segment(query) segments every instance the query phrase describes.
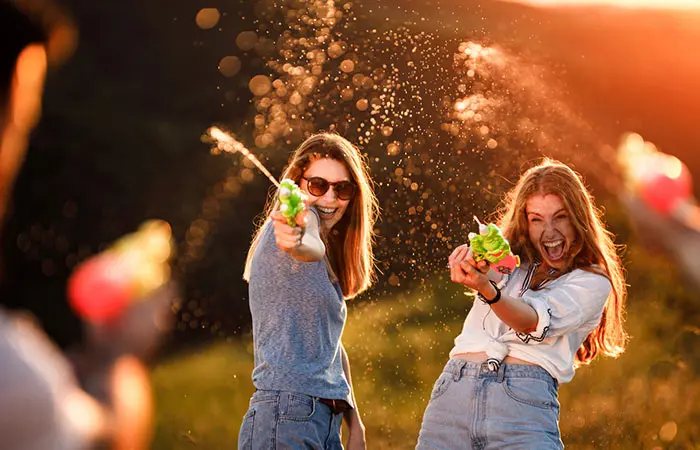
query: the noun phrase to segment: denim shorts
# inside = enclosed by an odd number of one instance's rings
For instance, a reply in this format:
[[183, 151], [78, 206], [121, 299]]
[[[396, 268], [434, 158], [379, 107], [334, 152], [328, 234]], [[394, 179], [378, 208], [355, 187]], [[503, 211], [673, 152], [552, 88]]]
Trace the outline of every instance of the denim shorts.
[[487, 364], [450, 359], [434, 386], [431, 397], [424, 415], [416, 449], [439, 449], [443, 450], [470, 449], [485, 450], [506, 448], [524, 450], [529, 449], [546, 450], [563, 449], [558, 426], [559, 404], [557, 397], [558, 384], [547, 371], [535, 365], [502, 364], [496, 369]]
[[298, 393], [282, 391], [258, 390], [252, 395], [249, 408], [243, 419], [238, 438], [238, 450], [310, 449], [342, 450], [341, 433], [342, 413], [334, 414], [328, 406], [320, 402], [315, 397]]

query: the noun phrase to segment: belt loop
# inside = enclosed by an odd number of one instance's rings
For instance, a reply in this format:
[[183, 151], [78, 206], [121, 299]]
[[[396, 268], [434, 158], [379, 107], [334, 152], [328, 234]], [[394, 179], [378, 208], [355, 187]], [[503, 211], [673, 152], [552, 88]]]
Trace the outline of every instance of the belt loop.
[[457, 382], [461, 379], [463, 372], [464, 369], [468, 362], [464, 361], [460, 361], [460, 364], [457, 371], [453, 374], [454, 376], [453, 378], [455, 382]]
[[502, 362], [499, 367], [498, 369], [498, 373], [497, 378], [498, 383], [502, 383], [504, 381], [505, 375], [505, 368], [506, 364]]

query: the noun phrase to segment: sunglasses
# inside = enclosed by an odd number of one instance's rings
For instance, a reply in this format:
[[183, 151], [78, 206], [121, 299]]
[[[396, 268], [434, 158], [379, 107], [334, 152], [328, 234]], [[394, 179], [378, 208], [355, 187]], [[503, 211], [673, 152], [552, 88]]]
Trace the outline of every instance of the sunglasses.
[[330, 187], [332, 187], [337, 197], [342, 200], [350, 200], [354, 196], [355, 190], [355, 186], [351, 181], [330, 182], [323, 178], [319, 177], [315, 177], [307, 178], [303, 177], [303, 179], [307, 181], [307, 189], [310, 194], [317, 197], [320, 197], [326, 194]]

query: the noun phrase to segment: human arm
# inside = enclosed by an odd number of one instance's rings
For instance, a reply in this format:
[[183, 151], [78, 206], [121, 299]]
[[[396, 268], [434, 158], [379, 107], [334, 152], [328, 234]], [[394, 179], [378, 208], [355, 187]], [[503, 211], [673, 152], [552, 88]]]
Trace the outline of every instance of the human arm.
[[149, 448], [152, 427], [152, 401], [147, 371], [139, 361], [130, 357], [119, 358], [108, 370], [106, 402], [96, 398], [82, 389], [74, 376], [70, 362], [32, 321], [0, 310], [0, 356], [4, 364], [0, 374], [0, 432], [3, 437], [3, 448], [30, 448], [38, 450], [74, 450], [80, 448], [91, 448], [95, 443], [105, 444], [99, 447], [120, 450]]
[[347, 450], [362, 450], [366, 448], [365, 431], [365, 427], [359, 414], [356, 400], [354, 394], [354, 390], [352, 382], [349, 360], [343, 345], [341, 343], [340, 347], [343, 369], [346, 378], [350, 387], [350, 392], [353, 408], [344, 413], [344, 419], [348, 427], [349, 433], [347, 445]]
[[[527, 342], [541, 342], [546, 337], [562, 336], [572, 331], [583, 328], [592, 330], [598, 323], [611, 289], [610, 281], [602, 274], [592, 269], [588, 271], [579, 269], [563, 275], [558, 283], [536, 290], [529, 290], [520, 298], [511, 297], [502, 293], [499, 301], [490, 305], [494, 313], [505, 323], [521, 335], [522, 339]], [[484, 267], [474, 263], [469, 257], [455, 251], [454, 261], [463, 258], [461, 262], [451, 263], [452, 276], [453, 280], [478, 291], [487, 300], [495, 298], [496, 290], [494, 286], [484, 281]]]
[[287, 219], [280, 211], [273, 212], [271, 216], [273, 223], [275, 237], [278, 247], [290, 255], [297, 260], [303, 262], [312, 262], [319, 261], [325, 257], [325, 246], [320, 235], [320, 220], [316, 212], [307, 208], [296, 216], [296, 224], [298, 225], [293, 227], [288, 224]]
[[[461, 245], [454, 250], [449, 259], [449, 263], [452, 281], [461, 284], [474, 290], [485, 298], [490, 300], [495, 298], [497, 294], [496, 288], [490, 283], [488, 275], [489, 267], [486, 261], [475, 262], [472, 256], [468, 245]], [[520, 333], [530, 333], [536, 330], [538, 322], [538, 314], [532, 306], [520, 299], [502, 293], [499, 301], [490, 305], [494, 313], [509, 327]]]

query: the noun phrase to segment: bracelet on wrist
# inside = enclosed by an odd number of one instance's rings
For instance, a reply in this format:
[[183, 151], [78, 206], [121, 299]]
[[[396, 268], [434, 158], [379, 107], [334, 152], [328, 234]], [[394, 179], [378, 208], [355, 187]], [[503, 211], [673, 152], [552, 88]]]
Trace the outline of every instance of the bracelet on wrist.
[[480, 300], [484, 303], [490, 305], [491, 305], [497, 302], [501, 299], [501, 291], [493, 280], [489, 280], [490, 284], [495, 288], [496, 294], [494, 298], [492, 299], [488, 299], [485, 297], [479, 292], [477, 295], [479, 299]]

